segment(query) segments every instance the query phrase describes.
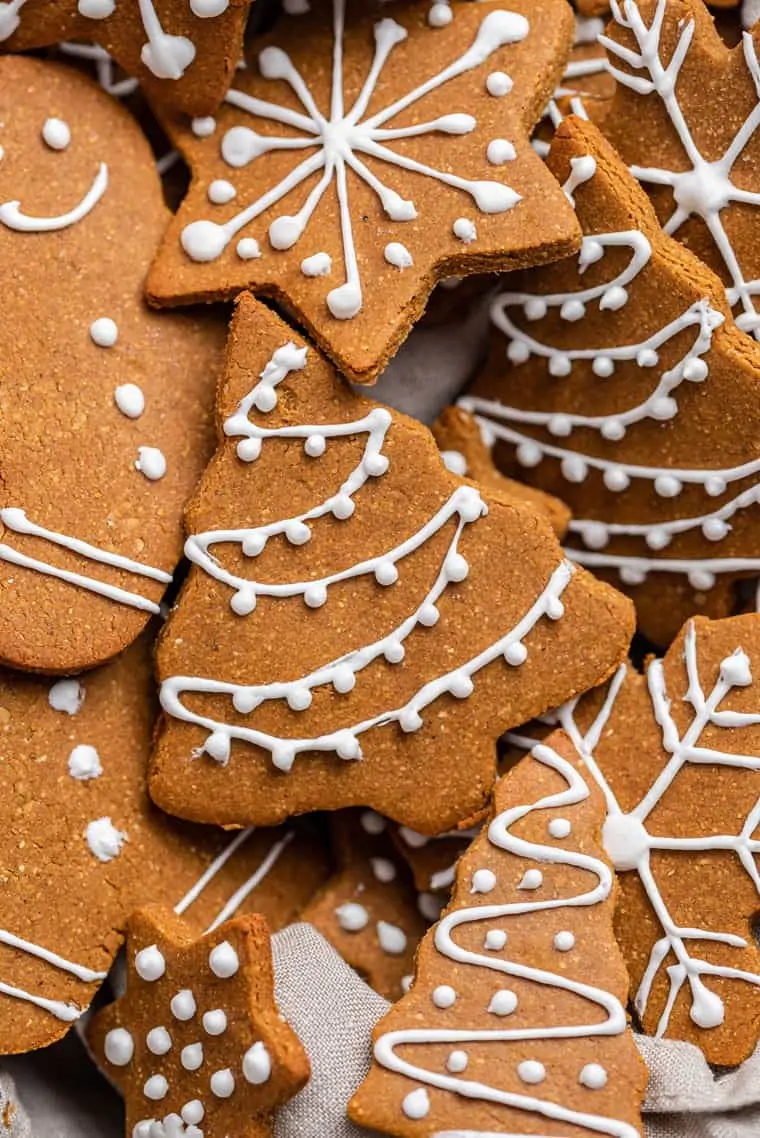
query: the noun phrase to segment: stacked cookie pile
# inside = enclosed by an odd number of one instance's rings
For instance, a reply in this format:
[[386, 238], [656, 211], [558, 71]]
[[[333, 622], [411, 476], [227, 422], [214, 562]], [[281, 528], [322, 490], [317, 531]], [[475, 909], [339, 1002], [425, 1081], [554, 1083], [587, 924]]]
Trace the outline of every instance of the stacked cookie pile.
[[[91, 1055], [125, 1097], [128, 1138], [270, 1136], [276, 1109], [309, 1081], [309, 1057], [276, 1005], [269, 932], [308, 920], [393, 1007], [365, 1045], [370, 1072], [346, 1109], [355, 1124], [387, 1135], [639, 1135], [646, 1076], [631, 1029], [696, 1043], [712, 1064], [737, 1065], [755, 1049], [760, 1008], [760, 712], [753, 679], [760, 666], [760, 347], [760, 69], [750, 11], [724, 13], [718, 30], [702, 0], [588, 0], [575, 13], [565, 0], [5, 0], [0, 5], [0, 846], [0, 1055], [46, 1047], [85, 1020]], [[372, 387], [417, 324], [452, 325], [480, 307], [491, 315], [476, 367], [432, 429], [373, 398]], [[126, 941], [126, 975], [116, 966], [98, 1015], [85, 1014]], [[422, 381], [433, 405], [440, 376], [429, 366]]]

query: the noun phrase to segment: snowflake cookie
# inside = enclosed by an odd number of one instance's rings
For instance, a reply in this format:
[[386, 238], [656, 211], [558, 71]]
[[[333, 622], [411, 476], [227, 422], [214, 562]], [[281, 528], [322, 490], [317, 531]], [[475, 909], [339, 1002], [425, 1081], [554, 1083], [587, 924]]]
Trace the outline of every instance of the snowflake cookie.
[[300, 1042], [275, 1005], [271, 944], [265, 921], [254, 915], [229, 921], [197, 940], [173, 911], [150, 908], [132, 914], [127, 927], [127, 993], [96, 1016], [87, 1031], [90, 1048], [106, 1074], [124, 1093], [127, 1117], [126, 1134], [132, 1138], [268, 1138], [273, 1133], [272, 1110], [295, 1095], [309, 1079], [309, 1062]]
[[0, 1054], [22, 1052], [50, 1044], [63, 1035], [81, 1015], [105, 977], [121, 943], [127, 917], [135, 907], [155, 902], [176, 907], [198, 934], [255, 907], [275, 929], [291, 922], [328, 873], [323, 846], [303, 828], [242, 830], [233, 835], [168, 819], [149, 802], [145, 787], [145, 771], [154, 723], [151, 642], [144, 637], [114, 662], [80, 677], [55, 680], [0, 673], [0, 762], [4, 789], [0, 801], [0, 860], [3, 870], [0, 940]]
[[274, 824], [300, 812], [362, 804], [429, 834], [445, 830], [486, 805], [495, 772], [495, 744], [503, 730], [548, 707], [559, 690], [576, 693], [601, 681], [625, 654], [632, 626], [626, 599], [565, 560], [548, 523], [532, 510], [448, 472], [427, 428], [352, 391], [325, 359], [264, 305], [244, 293], [233, 318], [227, 373], [218, 399], [219, 447], [187, 511], [189, 577], [159, 641], [157, 662], [164, 716], [149, 772], [150, 794], [169, 813], [220, 824]]
[[20, 56], [0, 56], [0, 284], [4, 303], [0, 334], [0, 661], [21, 669], [66, 673], [90, 667], [125, 649], [155, 613], [181, 553], [181, 511], [209, 453], [214, 380], [222, 358], [224, 327], [214, 315], [155, 314], [142, 296], [145, 272], [168, 215], [149, 145], [129, 113], [91, 81], [67, 67]]
[[[729, 1066], [741, 1063], [756, 1047], [760, 1014], [760, 951], [758, 944], [760, 897], [758, 822], [760, 810], [760, 717], [754, 679], [760, 672], [760, 616], [751, 614], [713, 622], [699, 616], [687, 624], [662, 660], [651, 659], [644, 675], [623, 664], [607, 686], [569, 703], [545, 719], [567, 731], [608, 803], [603, 833], [604, 846], [619, 875], [620, 891], [615, 930], [630, 972], [635, 1009], [646, 1032], [698, 1044], [709, 1062]], [[528, 728], [513, 740], [528, 748], [536, 741]]]
[[112, 56], [128, 74], [139, 80], [149, 98], [160, 106], [191, 115], [210, 115], [216, 110], [228, 87], [241, 52], [244, 31], [251, 0], [55, 0], [1, 0], [0, 5], [0, 49], [15, 52], [57, 44], [63, 40], [86, 40], [103, 56]]
[[382, 5], [376, 0], [315, 0], [309, 12], [285, 13], [268, 38], [255, 41], [249, 68], [238, 74], [217, 116], [188, 123], [170, 118], [164, 123], [194, 172], [189, 193], [170, 228], [147, 283], [151, 300], [164, 305], [234, 296], [245, 288], [278, 300], [350, 378], [372, 383], [421, 315], [432, 288], [440, 279], [541, 262], [566, 255], [577, 246], [578, 228], [561, 192], [530, 146], [529, 136], [560, 76], [572, 41], [572, 14], [563, 0], [485, 0], [477, 4], [454, 0], [448, 24], [431, 27], [424, 4], [409, 2]]
[[577, 258], [510, 277], [492, 305], [492, 347], [489, 362], [460, 404], [477, 416], [499, 469], [562, 498], [573, 511], [566, 538], [568, 556], [623, 587], [635, 599], [640, 630], [656, 643], [666, 645], [693, 612], [723, 617], [733, 611], [736, 580], [760, 575], [760, 527], [758, 523], [760, 404], [760, 349], [732, 320], [719, 279], [688, 251], [662, 232], [648, 199], [595, 126], [572, 116], [559, 127], [548, 162], [575, 204], [585, 237]]
[[400, 1138], [486, 1134], [609, 1136], [613, 1138], [639, 1138], [643, 1133], [640, 1112], [647, 1076], [633, 1041], [624, 1005], [629, 980], [613, 932], [615, 880], [600, 843], [605, 800], [568, 739], [557, 731], [496, 785], [492, 819], [458, 863], [453, 901], [419, 946], [412, 990], [376, 1025], [371, 1071], [349, 1105], [349, 1115], [357, 1124]]

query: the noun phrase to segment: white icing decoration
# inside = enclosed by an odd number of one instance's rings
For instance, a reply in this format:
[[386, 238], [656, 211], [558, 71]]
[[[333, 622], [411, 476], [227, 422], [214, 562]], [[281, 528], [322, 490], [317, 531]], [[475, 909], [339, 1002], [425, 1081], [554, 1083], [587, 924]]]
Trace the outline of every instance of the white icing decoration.
[[496, 876], [491, 870], [485, 869], [475, 870], [472, 876], [472, 880], [470, 893], [489, 893], [496, 887]]
[[356, 932], [361, 930], [367, 926], [369, 919], [369, 915], [366, 909], [361, 904], [354, 902], [347, 902], [339, 906], [335, 911], [339, 925], [344, 931], [351, 932]]
[[476, 225], [471, 219], [460, 217], [453, 224], [452, 229], [453, 235], [465, 244], [472, 244], [477, 238], [477, 232]]
[[260, 258], [262, 254], [258, 242], [252, 238], [241, 238], [236, 245], [236, 252], [239, 257], [244, 260], [248, 260]]
[[58, 680], [51, 687], [48, 696], [48, 702], [52, 709], [73, 716], [79, 711], [85, 698], [85, 690], [81, 682], [75, 678]]
[[205, 1108], [200, 1100], [196, 1099], [188, 1102], [182, 1107], [180, 1112], [182, 1120], [189, 1126], [198, 1125], [203, 1119], [205, 1115]]
[[71, 133], [68, 124], [64, 121], [58, 118], [48, 118], [43, 125], [42, 132], [42, 137], [47, 146], [54, 150], [60, 151], [66, 149], [69, 145], [71, 141]]
[[[0, 508], [0, 521], [4, 527], [12, 532], [41, 538], [94, 562], [106, 565], [165, 584], [171, 581], [171, 574], [142, 564], [123, 556], [102, 550], [88, 543], [61, 533], [47, 529], [30, 521], [22, 509], [14, 507]], [[109, 599], [138, 609], [156, 614], [160, 612], [159, 605], [142, 596], [73, 571], [61, 569], [21, 553], [0, 541], [0, 560], [42, 573], [103, 596]]]
[[17, 29], [20, 23], [20, 18], [19, 13], [26, 0], [4, 0], [0, 5], [0, 42], [10, 37]]
[[439, 918], [444, 902], [442, 898], [432, 893], [426, 892], [420, 892], [417, 898], [417, 908], [421, 915], [429, 922], [434, 922]]
[[456, 1001], [456, 992], [450, 985], [440, 985], [432, 991], [432, 1001], [435, 1006], [441, 1009], [447, 1009], [453, 1006]]
[[[62, 42], [57, 46], [62, 53], [74, 58], [84, 59], [92, 63], [95, 71], [95, 76], [100, 87], [109, 94], [116, 98], [127, 98], [138, 89], [139, 83], [137, 79], [130, 77], [115, 80], [115, 69], [114, 60], [107, 51], [98, 45], [73, 42]], [[89, 0], [79, 0], [80, 12], [82, 7]]]
[[430, 1100], [427, 1092], [423, 1087], [418, 1089], [407, 1094], [403, 1100], [402, 1105], [403, 1112], [409, 1119], [418, 1120], [426, 1117], [430, 1109]]
[[550, 820], [547, 826], [547, 830], [550, 836], [560, 840], [568, 837], [572, 831], [572, 825], [567, 819], [561, 818], [555, 818]]
[[405, 826], [400, 826], [398, 832], [400, 836], [406, 845], [413, 849], [423, 848], [431, 839], [426, 835], [421, 834]]
[[301, 265], [301, 270], [304, 275], [308, 277], [317, 277], [329, 275], [332, 269], [332, 259], [327, 253], [319, 252], [302, 260]]
[[137, 952], [134, 961], [135, 971], [140, 978], [147, 982], [154, 982], [159, 979], [165, 974], [166, 966], [165, 958], [155, 944]]
[[395, 865], [390, 859], [381, 857], [370, 858], [370, 863], [374, 877], [381, 883], [386, 884], [394, 881], [397, 876], [397, 870]]
[[260, 1085], [268, 1081], [271, 1075], [271, 1060], [267, 1049], [263, 1042], [257, 1041], [244, 1053], [242, 1065], [244, 1078], [253, 1085]]
[[101, 862], [107, 862], [113, 860], [121, 851], [124, 842], [128, 840], [128, 835], [116, 829], [109, 817], [102, 817], [89, 823], [86, 829], [86, 842], [92, 854]]
[[496, 71], [489, 74], [486, 80], [486, 88], [489, 94], [495, 97], [503, 97], [511, 92], [514, 83], [506, 73], [500, 71]]
[[384, 952], [390, 955], [402, 955], [406, 949], [408, 941], [406, 934], [399, 927], [384, 921], [379, 921], [376, 926], [376, 930], [380, 946]]
[[401, 270], [411, 267], [414, 264], [412, 256], [406, 247], [402, 244], [398, 242], [392, 242], [386, 245], [384, 252], [385, 260], [391, 265]]
[[154, 1075], [149, 1077], [144, 1085], [143, 1090], [145, 1097], [154, 1101], [160, 1101], [167, 1095], [169, 1087], [165, 1077], [161, 1075]]
[[183, 1047], [180, 1056], [181, 1065], [186, 1070], [191, 1071], [195, 1071], [199, 1069], [203, 1063], [204, 1057], [202, 1042], [194, 1042]]
[[151, 1029], [146, 1036], [146, 1046], [151, 1053], [157, 1056], [162, 1056], [170, 1051], [172, 1046], [172, 1042], [171, 1035], [165, 1027], [161, 1026]]
[[537, 869], [528, 869], [524, 873], [520, 882], [516, 887], [520, 890], [532, 891], [540, 888], [543, 883], [543, 875], [541, 871]]
[[566, 930], [562, 930], [555, 935], [553, 943], [556, 950], [563, 952], [571, 951], [575, 944], [575, 937], [573, 933]]
[[235, 1080], [232, 1071], [228, 1068], [213, 1073], [210, 1079], [210, 1089], [215, 1096], [219, 1098], [228, 1098], [233, 1094], [235, 1087]]
[[581, 185], [591, 180], [596, 172], [596, 160], [590, 155], [574, 157], [570, 159], [571, 172], [563, 187], [564, 193], [571, 205], [575, 207], [574, 191]]
[[107, 317], [99, 317], [90, 326], [90, 335], [92, 340], [98, 347], [109, 348], [114, 346], [118, 339], [118, 327], [112, 319]]
[[139, 471], [150, 481], [157, 481], [164, 477], [167, 467], [165, 456], [160, 449], [148, 446], [139, 446], [138, 451], [138, 458], [133, 465]]
[[118, 408], [127, 418], [136, 419], [142, 415], [145, 407], [145, 397], [140, 387], [133, 383], [127, 383], [116, 387], [114, 394], [114, 400]]
[[97, 778], [103, 773], [103, 769], [98, 752], [95, 747], [85, 744], [79, 744], [73, 748], [68, 757], [68, 772], [73, 779], [86, 781]]
[[360, 823], [363, 830], [370, 835], [376, 836], [384, 832], [387, 827], [387, 821], [382, 815], [372, 810], [366, 810], [361, 813]]
[[90, 188], [78, 204], [68, 211], [60, 215], [51, 217], [38, 217], [22, 212], [20, 200], [13, 200], [0, 204], [0, 222], [10, 229], [19, 232], [50, 232], [64, 229], [78, 222], [88, 215], [106, 191], [108, 184], [108, 169], [105, 163], [100, 163], [97, 174]]
[[518, 1005], [518, 1000], [516, 995], [511, 989], [501, 989], [494, 993], [487, 1010], [492, 1014], [503, 1017], [513, 1014]]
[[466, 1052], [462, 1050], [453, 1050], [448, 1057], [446, 1064], [447, 1068], [451, 1073], [458, 1074], [466, 1070], [469, 1062], [469, 1060]]
[[516, 158], [516, 151], [514, 146], [509, 140], [500, 139], [493, 139], [488, 145], [486, 153], [488, 161], [493, 165], [503, 165]]
[[265, 79], [287, 83], [303, 109], [299, 111], [231, 89], [224, 100], [254, 118], [293, 128], [287, 135], [261, 134], [243, 125], [230, 128], [222, 141], [222, 156], [233, 168], [240, 168], [272, 151], [315, 151], [299, 162], [283, 180], [222, 225], [203, 218], [184, 226], [180, 244], [192, 261], [216, 261], [236, 234], [316, 174], [319, 178], [296, 215], [275, 216], [268, 226], [268, 239], [273, 250], [290, 250], [302, 236], [326, 190], [334, 184], [339, 207], [345, 281], [327, 293], [326, 304], [335, 319], [351, 319], [362, 309], [363, 297], [360, 268], [353, 233], [347, 173], [359, 178], [376, 194], [386, 215], [395, 223], [416, 218], [415, 205], [384, 184], [362, 159], [366, 156], [427, 178], [470, 196], [481, 213], [500, 213], [512, 208], [521, 199], [512, 189], [497, 181], [472, 181], [445, 170], [432, 168], [386, 145], [394, 141], [427, 134], [460, 135], [474, 131], [477, 122], [471, 115], [455, 113], [405, 127], [389, 127], [385, 125], [426, 96], [459, 76], [478, 67], [503, 46], [523, 41], [529, 32], [528, 22], [522, 15], [498, 9], [484, 15], [471, 46], [441, 71], [369, 118], [364, 117], [388, 56], [409, 34], [396, 20], [387, 17], [375, 23], [375, 55], [366, 79], [353, 107], [345, 109], [343, 85], [343, 52], [345, 0], [333, 0], [333, 52], [330, 114], [320, 111], [305, 81], [285, 51], [270, 45], [259, 54], [259, 69]]
[[487, 931], [484, 942], [484, 948], [490, 951], [499, 951], [503, 949], [507, 943], [508, 939], [508, 935], [504, 930], [493, 930]]
[[218, 179], [213, 181], [209, 186], [207, 195], [210, 202], [214, 204], [225, 204], [233, 200], [236, 196], [237, 192], [234, 186], [228, 181], [224, 179]]
[[107, 1060], [115, 1066], [123, 1067], [129, 1064], [134, 1054], [134, 1041], [129, 1031], [123, 1028], [114, 1028], [107, 1033], [104, 1040], [104, 1053]]
[[[97, 971], [71, 961], [35, 943], [31, 942], [8, 931], [0, 929], [0, 944], [28, 954], [59, 970], [70, 974], [87, 983], [93, 983], [105, 980], [107, 972]], [[84, 1010], [73, 1003], [49, 999], [26, 991], [0, 981], [0, 994], [27, 1002], [47, 1012], [63, 1022], [73, 1022], [81, 1016]]]
[[225, 1012], [221, 1009], [214, 1009], [203, 1014], [202, 1021], [204, 1029], [209, 1035], [215, 1036], [224, 1033], [227, 1027], [227, 1017]]
[[446, 450], [441, 452], [441, 458], [447, 470], [460, 477], [465, 477], [467, 474], [467, 462], [465, 457], [461, 452], [452, 450]]
[[182, 989], [171, 998], [170, 1007], [173, 1017], [182, 1022], [186, 1022], [192, 1019], [196, 1013], [197, 1009], [197, 1004], [194, 995], [190, 989]]
[[239, 968], [239, 958], [234, 948], [228, 941], [224, 941], [212, 949], [209, 955], [209, 967], [217, 978], [228, 979], [235, 975]]
[[216, 128], [216, 120], [211, 116], [193, 118], [191, 122], [191, 128], [192, 132], [196, 137], [201, 139], [210, 137], [214, 132]]
[[578, 1082], [590, 1089], [596, 1090], [601, 1089], [607, 1084], [608, 1078], [607, 1072], [601, 1065], [592, 1062], [584, 1066], [580, 1072]]
[[[468, 1100], [532, 1111], [556, 1124], [575, 1126], [615, 1138], [638, 1138], [638, 1131], [625, 1122], [576, 1110], [551, 1097], [536, 1098], [488, 1084], [474, 1077], [460, 1081], [449, 1070], [429, 1069], [413, 1058], [415, 1045], [452, 1044], [585, 1038], [591, 1041], [624, 1034], [628, 1028], [625, 1009], [611, 993], [571, 978], [566, 971], [551, 972], [463, 947], [457, 929], [486, 921], [500, 921], [543, 910], [573, 910], [602, 902], [611, 894], [612, 872], [602, 860], [561, 847], [538, 844], [513, 835], [510, 828], [535, 810], [560, 810], [587, 799], [590, 790], [581, 773], [548, 746], [539, 743], [532, 752], [534, 759], [560, 774], [566, 787], [529, 805], [514, 805], [495, 817], [488, 827], [488, 838], [494, 847], [515, 856], [586, 871], [597, 883], [577, 894], [538, 901], [531, 898], [500, 904], [487, 901], [472, 907], [450, 910], [435, 929], [435, 946], [442, 956], [453, 963], [459, 972], [467, 967], [487, 968], [501, 977], [514, 977], [577, 995], [592, 1004], [587, 1022], [522, 1027], [510, 1019], [491, 1028], [468, 1029], [440, 1026], [437, 1014], [432, 1028], [423, 1024], [382, 1034], [374, 1044], [374, 1059], [386, 1069], [403, 1075], [413, 1083], [457, 1094], [462, 1090]], [[537, 1085], [546, 1073], [537, 1060], [526, 1060], [518, 1065], [517, 1075], [525, 1083]], [[440, 1138], [463, 1138], [462, 1131], [440, 1131]]]

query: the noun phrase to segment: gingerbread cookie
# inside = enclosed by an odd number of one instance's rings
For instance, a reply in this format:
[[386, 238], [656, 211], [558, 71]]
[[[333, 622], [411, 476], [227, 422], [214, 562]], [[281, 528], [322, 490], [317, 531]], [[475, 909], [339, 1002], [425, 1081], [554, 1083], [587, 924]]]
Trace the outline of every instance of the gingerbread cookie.
[[117, 953], [127, 915], [138, 905], [155, 902], [177, 907], [198, 935], [238, 913], [257, 909], [275, 929], [293, 920], [327, 875], [326, 855], [320, 839], [306, 830], [244, 830], [234, 834], [179, 823], [162, 815], [149, 802], [145, 788], [145, 771], [155, 715], [150, 641], [145, 636], [118, 660], [83, 677], [53, 681], [0, 673], [0, 763], [5, 791], [0, 802], [0, 844], [3, 872], [0, 941], [0, 1053], [21, 1052], [49, 1044], [65, 1033], [86, 1007]]
[[757, 512], [760, 352], [731, 319], [719, 280], [691, 254], [662, 232], [647, 198], [594, 126], [573, 116], [559, 127], [548, 162], [574, 201], [585, 234], [578, 259], [513, 277], [494, 303], [492, 349], [489, 363], [461, 404], [476, 415], [495, 442], [493, 454], [498, 467], [566, 500], [573, 512], [567, 539], [569, 556], [625, 588], [635, 600], [640, 630], [655, 643], [667, 645], [690, 614], [700, 611], [719, 616], [732, 612], [737, 578], [760, 573], [760, 550]]
[[384, 5], [377, 0], [315, 0], [308, 9], [285, 13], [226, 95], [218, 116], [188, 124], [178, 117], [166, 119], [167, 129], [194, 172], [190, 191], [168, 233], [148, 281], [148, 294], [159, 305], [231, 297], [245, 289], [277, 299], [348, 377], [372, 383], [421, 315], [434, 284], [444, 278], [538, 263], [569, 254], [577, 245], [579, 231], [567, 203], [529, 145], [529, 136], [559, 78], [572, 38], [571, 12], [563, 0], [515, 0], [506, 11], [496, 0], [476, 4], [455, 0], [446, 26], [429, 24], [424, 6], [414, 1]]
[[353, 392], [322, 357], [270, 310], [244, 294], [233, 319], [226, 377], [218, 395], [219, 449], [187, 511], [189, 576], [158, 644], [157, 663], [164, 717], [149, 771], [150, 793], [159, 806], [181, 816], [221, 824], [273, 824], [301, 812], [363, 804], [426, 833], [447, 830], [486, 804], [495, 772], [495, 743], [502, 730], [551, 705], [553, 692], [582, 690], [600, 681], [624, 655], [631, 630], [629, 602], [565, 560], [547, 522], [526, 507], [481, 489], [446, 471], [428, 428]]
[[[411, 973], [414, 955], [420, 939], [430, 922], [423, 914], [431, 912], [429, 899], [420, 900], [409, 870], [391, 841], [386, 820], [373, 811], [339, 811], [331, 821], [338, 870], [302, 914], [302, 919], [312, 924], [374, 989], [393, 1002], [402, 994], [402, 981]], [[437, 916], [438, 905], [432, 911]]]
[[597, 123], [602, 122], [606, 108], [615, 90], [615, 79], [610, 75], [606, 50], [600, 41], [605, 29], [605, 20], [598, 16], [586, 17], [576, 13], [575, 39], [570, 58], [565, 68], [561, 81], [548, 105], [543, 119], [537, 129], [533, 139], [534, 149], [543, 157], [547, 157], [553, 132], [565, 116], [572, 113], [584, 118], [590, 117]]
[[628, 977], [613, 932], [615, 879], [600, 847], [605, 801], [569, 740], [557, 732], [496, 785], [493, 819], [459, 862], [454, 900], [420, 946], [412, 990], [380, 1021], [373, 1034], [373, 1062], [369, 1074], [349, 1104], [349, 1116], [356, 1123], [399, 1138], [448, 1134], [599, 1135], [634, 1138], [643, 1134], [640, 1113], [647, 1073], [634, 1045], [623, 1004]]
[[[631, 975], [633, 1002], [646, 1033], [686, 1040], [700, 1047], [709, 1062], [727, 1066], [741, 1063], [756, 1047], [760, 1017], [760, 950], [757, 943], [760, 885], [756, 869], [760, 755], [760, 727], [754, 678], [760, 670], [760, 616], [752, 614], [714, 622], [698, 617], [686, 625], [663, 660], [650, 660], [644, 676], [624, 664], [608, 686], [564, 706], [551, 718], [569, 733], [607, 799], [608, 810], [603, 832], [604, 845], [619, 874], [620, 888], [615, 929]], [[532, 745], [532, 730], [522, 732], [522, 745]]]
[[760, 136], [756, 133], [760, 110], [760, 65], [757, 58], [758, 26], [731, 50], [724, 44], [702, 0], [629, 0], [623, 5], [612, 3], [613, 19], [604, 38], [617, 86], [612, 105], [604, 117], [604, 132], [648, 191], [666, 231], [688, 246], [723, 279], [740, 328], [759, 337], [760, 315], [756, 305], [760, 272]]
[[494, 464], [491, 447], [484, 440], [483, 435], [474, 417], [460, 407], [450, 407], [445, 409], [433, 425], [432, 432], [447, 468], [457, 475], [467, 477], [485, 487], [493, 489], [502, 495], [512, 497], [545, 515], [558, 537], [563, 537], [569, 524], [570, 512], [567, 506], [559, 499], [540, 490], [504, 476]]
[[244, 31], [251, 0], [55, 0], [8, 0], [0, 6], [0, 50], [21, 51], [56, 44], [63, 40], [83, 39], [112, 56], [132, 76], [138, 80], [148, 96], [160, 105], [189, 115], [210, 115], [216, 110], [228, 87], [241, 53]]
[[405, 826], [393, 827], [392, 834], [395, 845], [412, 872], [415, 884], [418, 890], [435, 894], [447, 894], [455, 880], [455, 868], [458, 859], [480, 831], [480, 825], [472, 827], [466, 827], [431, 837]]
[[131, 915], [127, 930], [127, 993], [98, 1014], [88, 1029], [89, 1046], [110, 1079], [125, 1093], [127, 1137], [135, 1138], [169, 1138], [179, 1134], [190, 1138], [265, 1138], [273, 1133], [271, 1112], [298, 1092], [308, 1080], [310, 1068], [306, 1052], [275, 1004], [271, 943], [265, 921], [256, 915], [230, 920], [196, 941], [186, 924], [170, 910], [146, 909]]
[[83, 75], [60, 65], [11, 56], [0, 58], [0, 276], [4, 314], [0, 331], [0, 661], [18, 668], [65, 673], [97, 665], [128, 646], [155, 612], [182, 551], [181, 510], [210, 452], [210, 407], [225, 334], [221, 320], [211, 315], [157, 315], [141, 299], [145, 271], [168, 217], [150, 148], [130, 114]]

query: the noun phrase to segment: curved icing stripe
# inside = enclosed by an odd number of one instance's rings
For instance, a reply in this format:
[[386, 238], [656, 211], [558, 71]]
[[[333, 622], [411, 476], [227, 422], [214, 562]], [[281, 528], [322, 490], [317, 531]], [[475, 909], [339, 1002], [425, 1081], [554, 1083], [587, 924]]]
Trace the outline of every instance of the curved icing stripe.
[[[618, 83], [643, 96], [655, 94], [660, 100], [690, 166], [686, 170], [673, 171], [657, 167], [630, 166], [631, 173], [643, 183], [671, 187], [676, 208], [664, 226], [666, 232], [674, 236], [691, 215], [700, 217], [709, 231], [732, 283], [726, 294], [732, 307], [739, 304], [743, 310], [736, 320], [741, 328], [757, 337], [760, 333], [760, 317], [753, 301], [760, 291], [760, 281], [744, 279], [738, 253], [729, 238], [721, 212], [735, 204], [760, 206], [760, 194], [737, 186], [732, 181], [733, 169], [760, 124], [760, 69], [752, 36], [745, 32], [743, 36], [744, 59], [759, 99], [723, 154], [717, 160], [707, 161], [701, 153], [678, 99], [677, 85], [680, 72], [691, 46], [695, 29], [693, 20], [681, 22], [676, 30], [676, 41], [668, 65], [664, 64], [660, 55], [660, 41], [668, 0], [658, 0], [651, 26], [646, 26], [635, 0], [626, 0], [622, 8], [617, 0], [611, 0], [612, 16], [617, 23], [631, 32], [639, 50], [635, 52], [604, 35], [598, 37], [610, 55], [609, 70]], [[624, 62], [628, 71], [616, 66], [614, 59]]]
[[[421, 1027], [388, 1032], [375, 1041], [374, 1058], [383, 1066], [428, 1087], [537, 1114], [553, 1121], [574, 1124], [614, 1138], [638, 1138], [638, 1131], [623, 1121], [577, 1111], [549, 1099], [506, 1091], [479, 1081], [432, 1070], [416, 1064], [408, 1057], [414, 1044], [498, 1043], [537, 1040], [605, 1037], [624, 1034], [627, 1024], [625, 1009], [612, 994], [558, 972], [550, 972], [494, 955], [469, 951], [455, 941], [453, 935], [459, 926], [493, 920], [503, 922], [513, 916], [553, 909], [577, 909], [600, 903], [610, 895], [613, 874], [603, 862], [586, 854], [520, 839], [511, 833], [511, 826], [533, 811], [566, 807], [587, 799], [590, 790], [579, 772], [551, 748], [539, 743], [531, 752], [534, 759], [556, 771], [566, 781], [567, 789], [544, 797], [532, 804], [514, 806], [495, 817], [487, 830], [491, 844], [516, 856], [547, 864], [563, 865], [587, 871], [596, 877], [596, 887], [572, 896], [543, 900], [528, 899], [499, 905], [481, 905], [452, 911], [436, 926], [435, 945], [440, 954], [458, 965], [481, 968], [572, 993], [593, 1004], [595, 1015], [588, 1023], [478, 1030]], [[458, 1130], [441, 1133], [487, 1138], [488, 1131]], [[404, 1048], [404, 1057], [398, 1054], [397, 1048]]]
[[77, 205], [69, 211], [56, 217], [37, 217], [22, 213], [20, 200], [10, 201], [0, 204], [0, 222], [10, 229], [21, 232], [47, 232], [65, 229], [83, 219], [94, 207], [106, 191], [108, 184], [108, 166], [101, 162], [97, 173], [91, 187]]
[[28, 992], [24, 990], [0, 981], [0, 994], [27, 1002], [49, 1013], [59, 1020], [66, 1022], [73, 1022], [80, 1018], [86, 1009], [80, 1008], [73, 1004], [49, 999]]
[[322, 113], [305, 81], [285, 50], [269, 46], [259, 54], [259, 67], [264, 78], [286, 82], [301, 105], [304, 113], [231, 90], [225, 100], [257, 118], [297, 128], [305, 137], [261, 135], [245, 126], [231, 127], [222, 141], [222, 154], [226, 162], [237, 169], [273, 150], [318, 149], [303, 160], [280, 182], [223, 224], [205, 218], [188, 224], [181, 233], [181, 245], [192, 261], [216, 261], [235, 236], [243, 229], [316, 173], [321, 176], [297, 214], [277, 216], [267, 227], [272, 250], [290, 250], [302, 236], [328, 187], [334, 185], [338, 200], [345, 282], [327, 293], [326, 302], [335, 319], [351, 319], [361, 310], [363, 301], [361, 278], [353, 233], [347, 174], [348, 169], [376, 194], [387, 216], [394, 222], [412, 221], [417, 215], [413, 201], [404, 200], [367, 167], [358, 155], [365, 155], [468, 194], [482, 213], [499, 213], [513, 208], [521, 196], [499, 181], [472, 181], [443, 169], [435, 169], [390, 148], [384, 143], [428, 133], [455, 135], [470, 133], [477, 125], [473, 116], [454, 113], [408, 127], [386, 128], [387, 122], [430, 93], [482, 63], [502, 47], [524, 40], [530, 28], [525, 17], [508, 11], [492, 11], [483, 18], [472, 44], [455, 61], [372, 117], [364, 118], [384, 66], [394, 48], [409, 36], [405, 28], [389, 17], [375, 23], [375, 53], [363, 86], [352, 108], [344, 107], [343, 55], [345, 0], [333, 0], [333, 51], [330, 111]]
[[[71, 961], [35, 943], [4, 930], [0, 930], [0, 944], [35, 957], [57, 969], [71, 974], [84, 982], [92, 983], [104, 980], [108, 972], [96, 971]], [[46, 998], [0, 981], [0, 994], [32, 1004], [65, 1022], [72, 1022], [79, 1018], [85, 1010], [72, 1003]]]
[[[171, 583], [172, 575], [163, 571], [132, 560], [121, 555], [108, 552], [81, 540], [45, 528], [30, 521], [24, 511], [15, 507], [0, 508], [0, 521], [8, 530], [48, 541], [86, 559], [165, 584]], [[21, 553], [4, 543], [0, 543], [0, 560], [54, 577], [122, 604], [156, 614], [160, 612], [159, 605], [140, 595], [72, 571], [59, 568]]]

